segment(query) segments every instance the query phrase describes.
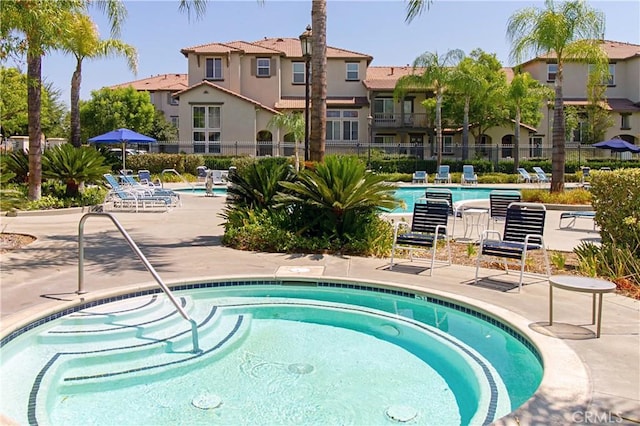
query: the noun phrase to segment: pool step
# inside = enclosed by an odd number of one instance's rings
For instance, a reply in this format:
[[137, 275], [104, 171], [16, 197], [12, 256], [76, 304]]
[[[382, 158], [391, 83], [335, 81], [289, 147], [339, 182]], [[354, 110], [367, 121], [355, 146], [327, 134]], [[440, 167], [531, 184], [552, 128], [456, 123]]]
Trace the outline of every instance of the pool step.
[[[105, 348], [113, 347], [115, 341], [119, 341], [139, 338], [144, 334], [148, 337], [155, 333], [159, 333], [158, 339], [162, 335], [171, 335], [176, 328], [180, 329], [189, 324], [184, 320], [175, 307], [167, 298], [160, 296], [154, 300], [148, 298], [148, 303], [143, 303], [140, 309], [134, 308], [123, 317], [107, 312], [91, 309], [80, 311], [73, 319], [40, 334], [39, 342], [50, 344], [71, 344], [78, 343], [82, 346], [88, 343]], [[190, 315], [196, 309], [196, 305], [190, 297], [180, 297], [178, 301], [183, 309]]]
[[197, 363], [210, 362], [226, 354], [242, 343], [250, 327], [251, 317], [247, 315], [226, 314], [222, 315], [215, 313], [210, 320], [199, 327], [199, 340], [201, 352], [197, 354], [191, 353], [191, 333], [180, 335], [178, 339], [154, 343], [142, 348], [123, 348], [106, 352], [63, 355], [47, 379], [52, 380], [50, 386], [58, 387], [58, 393], [75, 393], [91, 389], [95, 390], [96, 386], [104, 390], [154, 381], [176, 376], [197, 367]]
[[84, 309], [69, 315], [61, 319], [61, 324], [68, 325], [105, 323], [110, 318], [117, 316], [118, 320], [122, 321], [141, 316], [156, 309], [167, 299], [165, 295], [161, 294], [150, 295], [120, 300], [115, 306], [113, 303], [103, 304]]

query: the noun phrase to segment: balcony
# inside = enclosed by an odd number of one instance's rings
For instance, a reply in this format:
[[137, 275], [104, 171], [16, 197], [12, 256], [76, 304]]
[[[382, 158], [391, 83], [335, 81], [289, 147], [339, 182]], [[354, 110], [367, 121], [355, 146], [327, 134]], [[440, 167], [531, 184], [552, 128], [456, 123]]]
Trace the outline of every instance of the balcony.
[[373, 113], [373, 128], [377, 130], [388, 129], [415, 129], [424, 130], [428, 129], [427, 114], [425, 113]]

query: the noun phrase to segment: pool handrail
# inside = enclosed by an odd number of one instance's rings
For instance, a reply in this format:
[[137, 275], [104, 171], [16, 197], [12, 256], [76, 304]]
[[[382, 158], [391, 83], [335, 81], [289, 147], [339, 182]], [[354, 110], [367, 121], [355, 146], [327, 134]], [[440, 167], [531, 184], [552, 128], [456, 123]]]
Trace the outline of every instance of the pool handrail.
[[183, 176], [176, 170], [176, 169], [173, 168], [169, 169], [164, 169], [161, 171], [160, 178], [161, 184], [164, 189], [164, 183], [162, 179], [165, 173], [172, 173], [176, 175], [185, 183], [191, 187], [192, 191], [193, 191], [197, 188]]
[[162, 290], [183, 318], [191, 324], [192, 340], [193, 348], [191, 352], [195, 354], [200, 353], [197, 324], [186, 312], [180, 305], [175, 297], [156, 271], [125, 229], [122, 226], [113, 214], [105, 212], [90, 212], [83, 215], [79, 222], [78, 235], [78, 246], [79, 250], [78, 265], [78, 287], [77, 294], [83, 294], [87, 292], [84, 289], [84, 224], [89, 217], [107, 217], [113, 222], [131, 248], [142, 262], [145, 267], [151, 274]]

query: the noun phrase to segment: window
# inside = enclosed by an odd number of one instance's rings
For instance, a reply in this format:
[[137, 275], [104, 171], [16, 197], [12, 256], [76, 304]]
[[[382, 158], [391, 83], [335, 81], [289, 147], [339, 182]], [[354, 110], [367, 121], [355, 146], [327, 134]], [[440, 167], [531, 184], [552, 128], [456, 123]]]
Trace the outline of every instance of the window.
[[205, 67], [205, 79], [223, 80], [222, 67], [222, 58], [206, 58]]
[[336, 110], [327, 110], [327, 122], [326, 139], [333, 141], [358, 141], [359, 137], [359, 123], [358, 119], [359, 115], [358, 111], [354, 110], [346, 110], [342, 111]]
[[270, 66], [270, 58], [257, 58], [257, 64], [256, 75], [260, 77], [268, 77], [271, 75]]
[[293, 68], [292, 72], [293, 76], [293, 84], [304, 84], [305, 82], [305, 63], [303, 62], [293, 62]]
[[347, 62], [346, 65], [346, 80], [351, 80], [351, 81], [355, 80], [359, 80], [359, 63], [355, 62]]
[[[451, 135], [443, 135], [442, 137], [443, 149], [443, 154], [452, 154], [453, 152], [453, 136]], [[437, 138], [434, 138], [434, 153], [438, 153], [438, 147]]]
[[177, 128], [179, 128], [179, 116], [170, 116], [170, 120], [171, 124]]
[[173, 97], [171, 93], [167, 93], [167, 103], [170, 105], [179, 105], [179, 103], [178, 99]]
[[[611, 63], [609, 64], [608, 65], [608, 75], [603, 77], [602, 84], [604, 85], [611, 86], [615, 86], [615, 63]], [[593, 69], [593, 65], [589, 64], [588, 68], [588, 72], [591, 73]]]
[[194, 153], [220, 153], [221, 129], [221, 106], [192, 106], [193, 137], [194, 147]]
[[558, 70], [558, 65], [556, 64], [547, 64], [547, 82], [551, 82], [555, 81], [557, 72]]
[[629, 113], [621, 113], [621, 129], [624, 130], [628, 130], [631, 128], [630, 123], [631, 114]]
[[375, 124], [377, 125], [394, 124], [394, 103], [393, 98], [375, 98], [374, 101], [374, 114]]
[[540, 136], [533, 136], [529, 138], [530, 147], [530, 151], [529, 156], [538, 158], [542, 157], [542, 137]]

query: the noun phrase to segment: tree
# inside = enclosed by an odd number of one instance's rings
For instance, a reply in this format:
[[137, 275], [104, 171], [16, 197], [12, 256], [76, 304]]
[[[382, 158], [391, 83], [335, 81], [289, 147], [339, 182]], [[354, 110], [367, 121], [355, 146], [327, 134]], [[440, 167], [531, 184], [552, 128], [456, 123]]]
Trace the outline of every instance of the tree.
[[130, 86], [116, 89], [104, 88], [91, 92], [92, 100], [80, 102], [80, 120], [85, 123], [82, 129], [82, 137], [85, 139], [120, 128], [128, 128], [143, 134], [150, 134], [153, 128], [155, 111], [148, 92], [138, 92]]
[[309, 142], [310, 155], [309, 157], [311, 161], [321, 162], [324, 160], [326, 136], [326, 111], [327, 81], [326, 70], [327, 66], [326, 23], [327, 19], [326, 6], [326, 0], [313, 0], [311, 13], [312, 21], [312, 48], [311, 69], [312, 69], [310, 122], [311, 126]]
[[[51, 50], [57, 48], [68, 32], [73, 14], [84, 12], [89, 4], [89, 0], [58, 0], [54, 2], [47, 0], [15, 0], [0, 2], [0, 60], [10, 55], [20, 56], [26, 53], [28, 84], [28, 121], [29, 143], [29, 182], [28, 199], [37, 201], [41, 196], [42, 166], [41, 160], [42, 152], [41, 143], [42, 139], [41, 116], [42, 56]], [[114, 0], [90, 2], [106, 12], [111, 24], [112, 33], [117, 33], [121, 21], [126, 14], [122, 1]]]
[[[0, 119], [3, 136], [20, 135], [28, 135], [28, 127], [27, 76], [15, 67], [7, 68], [1, 67], [0, 73]], [[44, 83], [42, 87], [41, 125], [43, 134], [49, 137], [63, 137], [66, 133], [64, 122], [66, 107], [60, 99], [60, 91], [53, 88], [50, 83]]]
[[604, 15], [599, 11], [590, 7], [583, 0], [572, 0], [556, 5], [553, 0], [545, 0], [545, 8], [530, 7], [519, 10], [509, 18], [507, 26], [507, 36], [512, 44], [510, 56], [514, 62], [521, 63], [527, 54], [537, 55], [544, 54], [552, 55], [557, 63], [557, 70], [554, 83], [555, 93], [552, 138], [552, 177], [551, 192], [562, 192], [564, 188], [565, 144], [565, 127], [563, 109], [563, 68], [567, 61], [588, 63], [600, 65], [608, 59], [597, 42], [604, 33]]
[[116, 39], [101, 40], [97, 28], [88, 16], [81, 14], [72, 16], [69, 34], [62, 42], [62, 50], [73, 55], [76, 60], [76, 66], [71, 79], [70, 104], [71, 110], [71, 143], [76, 147], [81, 147], [81, 140], [80, 136], [81, 128], [79, 109], [79, 102], [82, 73], [82, 62], [86, 59], [93, 59], [121, 55], [126, 58], [130, 69], [137, 74], [137, 53], [134, 47]]
[[268, 124], [269, 128], [278, 128], [283, 130], [287, 133], [284, 135], [292, 135], [294, 144], [295, 166], [296, 172], [300, 170], [299, 159], [298, 144], [304, 140], [305, 124], [303, 116], [300, 112], [289, 112], [289, 113], [274, 115], [270, 120]]
[[469, 114], [471, 101], [474, 96], [481, 88], [483, 84], [483, 80], [475, 68], [476, 63], [472, 57], [465, 57], [453, 71], [451, 86], [453, 92], [460, 95], [464, 102], [463, 111], [463, 126], [462, 149], [462, 159], [465, 160], [468, 158], [469, 134]]
[[613, 125], [613, 120], [607, 109], [605, 94], [609, 77], [608, 66], [606, 70], [592, 68], [588, 78], [587, 89], [587, 95], [588, 103], [586, 107], [587, 123], [586, 121], [584, 142], [592, 144], [604, 140], [607, 129]]
[[407, 0], [407, 15], [405, 21], [410, 22], [416, 17], [421, 14], [424, 10], [429, 8], [433, 0]]
[[522, 114], [528, 104], [533, 107], [528, 109], [534, 116], [529, 115], [524, 121], [528, 123], [539, 123], [541, 116], [539, 107], [544, 99], [550, 96], [546, 87], [543, 86], [528, 73], [516, 72], [507, 90], [507, 102], [512, 112], [509, 116], [514, 118], [515, 123], [514, 128], [514, 174], [519, 167], [520, 127], [523, 120]]
[[171, 123], [167, 121], [165, 116], [163, 112], [159, 110], [155, 110], [152, 128], [147, 135], [159, 141], [176, 141], [178, 137], [178, 129]]
[[394, 92], [395, 97], [401, 97], [409, 90], [421, 89], [434, 91], [436, 100], [436, 134], [437, 156], [437, 166], [441, 166], [443, 145], [442, 140], [442, 104], [445, 91], [449, 89], [452, 84], [453, 78], [453, 73], [452, 68], [464, 57], [464, 53], [460, 50], [451, 50], [442, 56], [437, 53], [426, 52], [414, 60], [413, 67], [413, 73], [402, 77], [397, 81]]

